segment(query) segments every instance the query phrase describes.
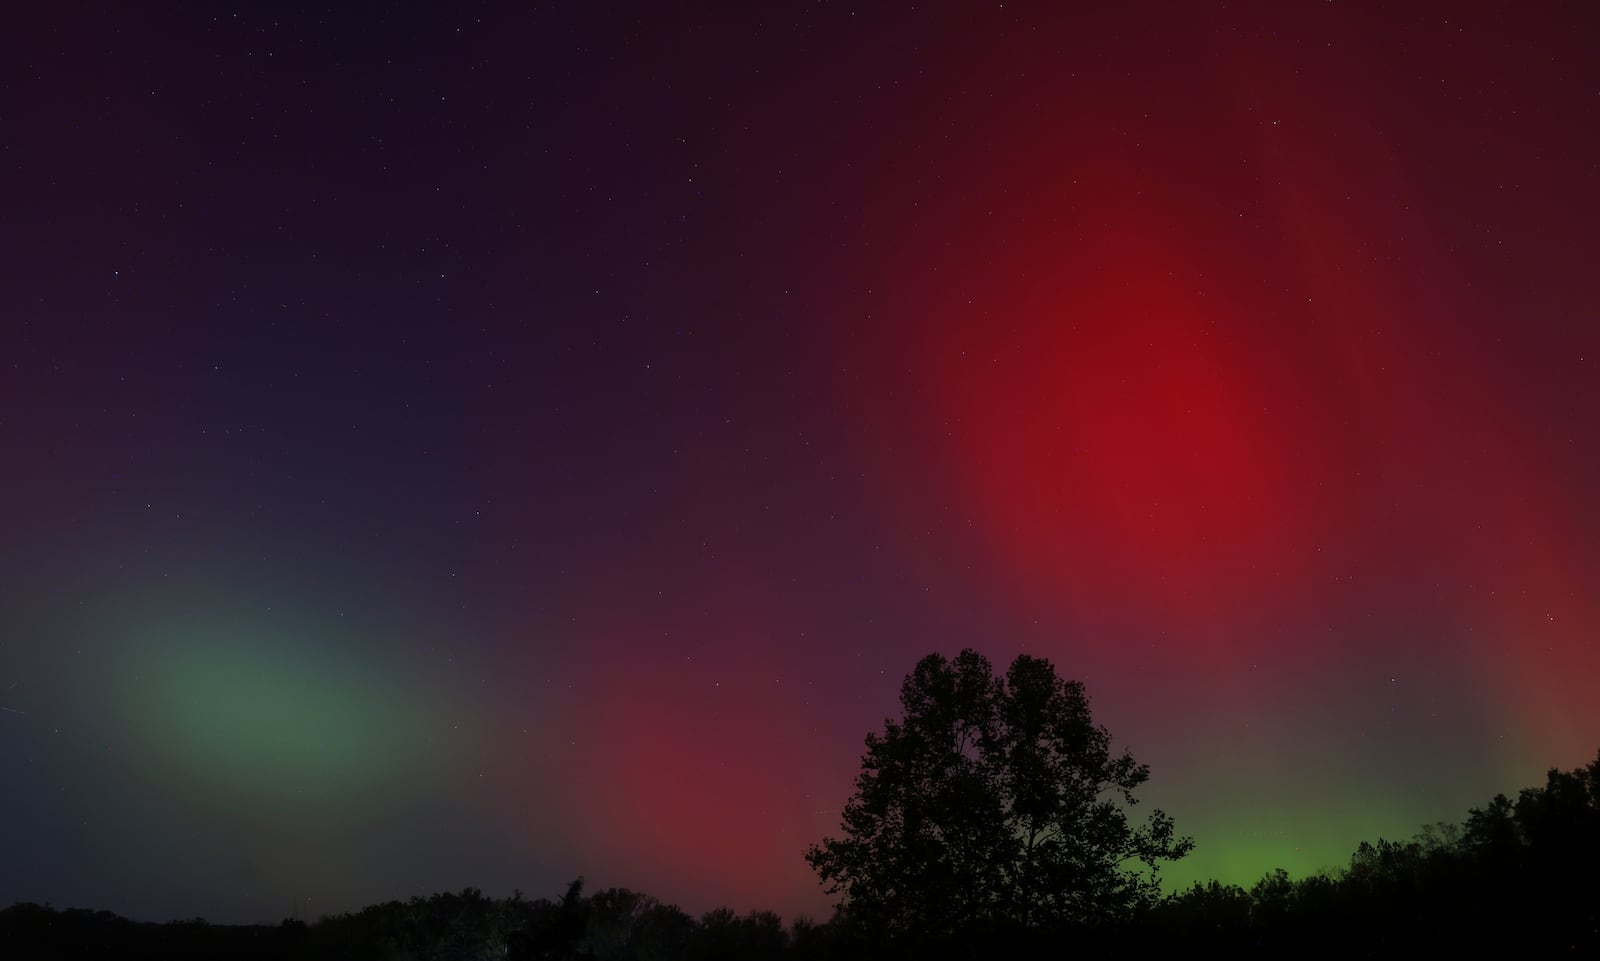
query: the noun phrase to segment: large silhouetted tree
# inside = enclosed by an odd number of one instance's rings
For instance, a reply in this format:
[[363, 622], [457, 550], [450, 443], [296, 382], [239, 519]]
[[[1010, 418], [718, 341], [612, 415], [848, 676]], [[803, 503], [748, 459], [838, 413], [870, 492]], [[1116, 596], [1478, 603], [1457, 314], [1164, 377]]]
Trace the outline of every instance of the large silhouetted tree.
[[936, 654], [923, 658], [901, 686], [902, 719], [888, 719], [883, 734], [869, 733], [855, 793], [843, 811], [841, 838], [827, 838], [805, 854], [848, 917], [884, 931], [928, 934], [996, 923], [1028, 925], [1121, 918], [1159, 894], [1155, 874], [1159, 861], [1181, 857], [1192, 848], [1192, 840], [1175, 837], [1172, 819], [1156, 810], [1142, 826], [1130, 826], [1126, 808], [1136, 803], [1133, 792], [1150, 774], [1127, 753], [1112, 755], [1107, 730], [1093, 724], [1082, 684], [1061, 679], [1046, 659], [1018, 656], [1004, 677], [996, 677], [984, 656], [965, 649], [953, 661]]

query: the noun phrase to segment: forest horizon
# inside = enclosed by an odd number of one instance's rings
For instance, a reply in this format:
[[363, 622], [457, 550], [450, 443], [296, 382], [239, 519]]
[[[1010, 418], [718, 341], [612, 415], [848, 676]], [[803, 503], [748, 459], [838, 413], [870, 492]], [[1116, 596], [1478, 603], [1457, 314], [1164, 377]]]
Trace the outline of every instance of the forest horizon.
[[[519, 889], [503, 900], [475, 888], [377, 904], [310, 921], [288, 916], [276, 925], [213, 926], [202, 918], [136, 924], [109, 912], [19, 902], [0, 912], [0, 943], [21, 961], [112, 952], [122, 958], [187, 959], [226, 955], [237, 959], [402, 958], [616, 961], [943, 958], [1056, 956], [1063, 949], [1113, 949], [1130, 956], [1168, 956], [1180, 948], [1269, 957], [1296, 944], [1309, 957], [1432, 957], [1565, 956], [1600, 947], [1600, 888], [1588, 866], [1600, 849], [1600, 756], [1583, 769], [1549, 771], [1545, 783], [1471, 809], [1462, 823], [1428, 825], [1410, 841], [1361, 841], [1346, 866], [1295, 879], [1278, 867], [1248, 887], [1212, 881], [1167, 893], [1152, 885], [1140, 897], [1096, 917], [969, 919], [936, 931], [919, 919], [908, 927], [882, 927], [881, 917], [860, 898], [848, 896], [825, 921], [755, 909], [742, 914], [721, 906], [697, 916], [642, 892], [616, 887], [588, 889], [580, 876], [557, 898], [527, 896]], [[892, 872], [908, 878], [898, 860]]]

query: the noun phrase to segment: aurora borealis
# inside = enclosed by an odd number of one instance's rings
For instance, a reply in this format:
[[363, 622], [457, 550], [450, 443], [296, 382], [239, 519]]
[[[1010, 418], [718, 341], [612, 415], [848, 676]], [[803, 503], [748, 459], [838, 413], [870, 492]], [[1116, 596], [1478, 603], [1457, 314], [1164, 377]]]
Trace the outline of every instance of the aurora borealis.
[[468, 885], [554, 897], [577, 874], [683, 905], [826, 915], [829, 905], [801, 853], [836, 825], [863, 749], [919, 656], [975, 646], [998, 664], [1032, 652], [1086, 685], [1098, 721], [1154, 773], [1142, 796], [1198, 843], [1166, 876], [1248, 882], [1279, 865], [1298, 875], [1345, 861], [1358, 840], [1402, 836], [1593, 757], [1600, 740], [1600, 319], [1595, 264], [1600, 263], [1600, 17], [1586, 4], [1007, 4], [474, 5], [395, 12], [22, 4], [1, 14], [0, 165], [9, 188], [0, 223], [0, 769], [0, 897], [109, 908], [134, 917], [271, 922]]

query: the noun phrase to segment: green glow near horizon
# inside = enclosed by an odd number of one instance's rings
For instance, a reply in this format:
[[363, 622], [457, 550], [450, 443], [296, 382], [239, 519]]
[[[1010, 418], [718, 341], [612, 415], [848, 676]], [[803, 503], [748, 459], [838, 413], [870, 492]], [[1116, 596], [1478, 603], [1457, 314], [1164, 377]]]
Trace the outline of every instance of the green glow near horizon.
[[1348, 866], [1353, 853], [1362, 841], [1408, 841], [1421, 833], [1426, 823], [1420, 816], [1413, 822], [1403, 811], [1391, 811], [1380, 816], [1361, 806], [1350, 806], [1342, 816], [1330, 810], [1311, 812], [1285, 812], [1285, 816], [1265, 826], [1259, 821], [1200, 820], [1187, 832], [1196, 838], [1196, 849], [1183, 859], [1162, 865], [1161, 874], [1164, 892], [1175, 893], [1212, 880], [1248, 888], [1278, 867], [1287, 870], [1292, 877], [1303, 878], [1323, 871], [1336, 872]]
[[376, 676], [348, 657], [331, 654], [335, 647], [306, 634], [283, 636], [246, 627], [218, 623], [154, 631], [133, 646], [138, 651], [120, 683], [136, 729], [158, 757], [193, 780], [247, 792], [286, 795], [344, 794], [365, 787], [400, 769], [417, 732], [400, 693], [386, 679]]

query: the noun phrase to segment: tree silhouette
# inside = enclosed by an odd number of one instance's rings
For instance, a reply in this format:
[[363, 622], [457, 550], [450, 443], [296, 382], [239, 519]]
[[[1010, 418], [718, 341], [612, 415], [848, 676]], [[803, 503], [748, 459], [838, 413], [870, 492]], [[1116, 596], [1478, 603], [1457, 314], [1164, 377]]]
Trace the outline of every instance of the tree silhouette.
[[[1470, 811], [1466, 822], [1429, 825], [1414, 840], [1361, 842], [1347, 864], [1297, 879], [1277, 868], [1250, 887], [1198, 882], [1123, 923], [1062, 928], [1053, 922], [1078, 917], [1037, 907], [1027, 915], [1021, 882], [1034, 862], [1023, 860], [994, 875], [961, 875], [959, 865], [1000, 865], [1028, 849], [1022, 834], [1038, 805], [1017, 767], [1048, 768], [1057, 731], [1079, 730], [1077, 756], [1099, 757], [1061, 797], [1076, 797], [1112, 759], [1104, 749], [1104, 732], [1082, 736], [1086, 707], [1039, 709], [1033, 700], [1058, 687], [1027, 672], [1048, 673], [1048, 665], [1030, 661], [998, 681], [979, 660], [959, 658], [952, 665], [936, 661], [907, 681], [908, 716], [879, 738], [863, 772], [902, 786], [899, 794], [880, 784], [857, 797], [891, 825], [920, 824], [919, 833], [941, 839], [928, 811], [961, 814], [983, 777], [952, 788], [939, 786], [950, 770], [991, 772], [1005, 792], [998, 803], [972, 809], [1006, 813], [1018, 831], [1016, 845], [981, 858], [971, 844], [944, 853], [942, 865], [928, 868], [903, 859], [874, 881], [907, 912], [926, 897], [944, 897], [936, 906], [991, 904], [991, 911], [919, 929], [886, 929], [878, 919], [893, 917], [894, 904], [857, 897], [824, 924], [798, 918], [787, 932], [776, 913], [717, 909], [697, 918], [647, 895], [616, 887], [585, 895], [581, 877], [558, 899], [493, 898], [474, 888], [382, 903], [307, 923], [292, 919], [272, 926], [133, 921], [105, 912], [21, 902], [0, 910], [0, 957], [7, 961], [113, 957], [122, 961], [344, 961], [368, 957], [436, 961], [494, 958], [522, 961], [936, 961], [954, 958], [1044, 959], [1063, 955], [1132, 957], [1487, 958], [1600, 957], [1600, 777], [1600, 754], [1585, 769], [1549, 771], [1545, 783]], [[960, 761], [922, 757], [936, 737], [958, 736], [970, 724]], [[894, 826], [887, 841], [857, 852], [941, 851], [940, 844], [893, 842]], [[873, 876], [835, 860], [836, 885]], [[951, 837], [984, 837], [977, 824], [956, 824]], [[839, 856], [841, 842], [826, 842], [813, 857]], [[1029, 730], [1047, 742], [1019, 755]], [[969, 889], [928, 886], [955, 877]], [[1128, 789], [1112, 785], [1103, 792], [1115, 799]], [[1082, 697], [1064, 684], [1063, 698]]]
[[1035, 925], [1123, 918], [1160, 894], [1155, 872], [1161, 860], [1181, 857], [1192, 848], [1192, 840], [1175, 837], [1172, 819], [1156, 810], [1142, 827], [1130, 826], [1126, 810], [1150, 771], [1127, 754], [1111, 755], [1107, 730], [1092, 723], [1083, 685], [1059, 678], [1048, 660], [1019, 655], [1004, 677], [995, 677], [987, 660], [969, 648], [951, 661], [935, 653], [922, 659], [901, 686], [902, 720], [886, 719], [884, 734], [870, 733], [855, 792], [842, 813], [843, 838], [826, 838], [805, 856], [853, 920], [892, 933], [932, 934], [997, 924]]

